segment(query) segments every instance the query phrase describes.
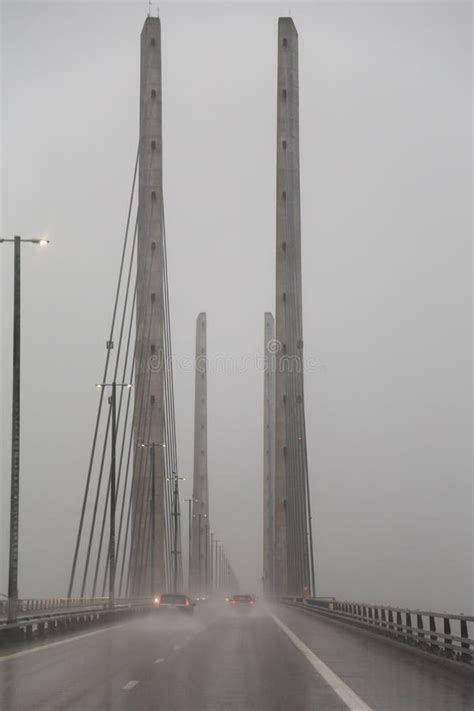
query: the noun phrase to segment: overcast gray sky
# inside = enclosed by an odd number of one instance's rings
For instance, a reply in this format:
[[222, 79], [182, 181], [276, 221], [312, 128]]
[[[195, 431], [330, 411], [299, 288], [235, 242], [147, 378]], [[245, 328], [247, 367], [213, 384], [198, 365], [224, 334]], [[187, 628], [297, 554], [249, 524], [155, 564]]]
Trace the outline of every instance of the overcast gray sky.
[[[317, 364], [305, 374], [307, 429], [318, 593], [343, 598], [473, 612], [471, 421], [471, 12], [470, 3], [290, 3], [299, 34], [304, 327], [305, 355]], [[100, 379], [138, 135], [139, 38], [148, 3], [11, 3], [2, 3], [2, 235], [49, 236], [52, 245], [43, 252], [29, 245], [23, 249], [23, 317], [20, 595], [64, 594], [80, 508], [97, 399], [94, 383]], [[263, 353], [263, 311], [274, 311], [276, 45], [278, 16], [288, 14], [288, 3], [174, 3], [160, 3], [163, 47], [164, 177], [174, 354], [192, 358], [197, 312], [207, 311], [209, 356], [234, 358], [236, 367], [209, 375], [209, 474], [212, 523], [244, 585], [256, 590], [261, 575], [263, 436], [263, 375], [253, 366], [238, 372], [243, 357]], [[2, 559], [0, 592], [6, 592], [10, 459], [12, 251], [6, 244], [0, 249], [2, 340]], [[192, 472], [194, 378], [189, 368], [174, 373], [180, 473]], [[186, 481], [182, 495], [191, 494], [191, 480]]]

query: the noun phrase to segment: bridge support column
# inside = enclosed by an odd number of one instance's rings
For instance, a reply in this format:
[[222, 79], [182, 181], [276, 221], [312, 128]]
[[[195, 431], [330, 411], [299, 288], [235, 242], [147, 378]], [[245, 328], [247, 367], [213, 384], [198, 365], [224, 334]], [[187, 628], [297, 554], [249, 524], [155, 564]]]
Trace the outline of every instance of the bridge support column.
[[292, 18], [279, 18], [278, 29], [277, 132], [276, 254], [276, 311], [275, 326], [276, 348], [275, 401], [275, 440], [274, 567], [275, 593], [301, 595], [312, 587], [312, 542], [306, 443], [303, 378], [303, 341], [301, 265], [300, 173], [299, 162], [299, 88], [298, 65], [298, 36]]
[[[165, 587], [165, 557], [164, 544], [165, 524], [164, 501], [164, 403], [163, 304], [163, 207], [162, 164], [162, 89], [161, 66], [161, 27], [159, 18], [147, 17], [141, 35], [140, 131], [139, 146], [139, 203], [137, 249], [137, 323], [135, 365], [134, 445], [134, 465], [132, 499], [132, 529], [130, 559], [130, 593], [132, 597], [154, 594]], [[151, 511], [154, 511], [154, 524], [156, 531], [155, 564], [155, 590], [151, 590]], [[149, 506], [152, 489], [149, 445], [155, 445], [155, 469], [154, 506]]]
[[206, 549], [208, 545], [209, 521], [207, 439], [207, 341], [206, 332], [207, 326], [205, 313], [199, 313], [196, 324], [195, 398], [194, 431], [193, 504], [192, 535], [191, 574], [191, 594], [198, 596], [204, 595], [207, 591]]

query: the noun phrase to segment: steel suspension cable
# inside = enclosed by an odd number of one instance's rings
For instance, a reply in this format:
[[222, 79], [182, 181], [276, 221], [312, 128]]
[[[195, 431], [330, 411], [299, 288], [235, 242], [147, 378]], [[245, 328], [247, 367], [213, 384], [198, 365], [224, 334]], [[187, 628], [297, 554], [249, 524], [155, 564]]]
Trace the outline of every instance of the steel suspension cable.
[[[78, 557], [81, 541], [84, 521], [88, 498], [98, 433], [103, 401], [104, 393], [101, 392], [94, 430], [93, 436], [85, 489], [80, 517], [79, 527], [74, 550], [72, 566], [68, 588], [67, 597], [71, 597], [74, 583]], [[139, 152], [137, 150], [128, 211], [118, 279], [117, 283], [109, 337], [109, 341], [113, 340], [115, 321], [121, 285], [123, 268], [128, 239], [130, 220], [137, 173]], [[107, 350], [103, 375], [103, 382], [105, 382], [107, 377], [110, 355], [110, 350]]]

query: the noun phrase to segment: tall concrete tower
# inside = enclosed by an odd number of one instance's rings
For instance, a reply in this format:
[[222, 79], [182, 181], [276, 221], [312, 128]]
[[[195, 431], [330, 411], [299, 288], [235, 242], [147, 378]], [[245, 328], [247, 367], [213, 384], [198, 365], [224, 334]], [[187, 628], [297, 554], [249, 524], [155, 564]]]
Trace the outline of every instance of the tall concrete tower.
[[280, 18], [278, 25], [277, 133], [276, 230], [276, 318], [275, 333], [279, 351], [276, 357], [275, 396], [275, 524], [274, 591], [278, 594], [301, 592], [307, 576], [303, 569], [306, 564], [299, 557], [307, 545], [305, 530], [307, 524], [305, 467], [303, 462], [306, 444], [301, 409], [304, 405], [302, 386], [302, 366], [301, 255], [299, 139], [298, 34], [291, 18]]
[[208, 472], [207, 453], [207, 356], [206, 313], [200, 313], [197, 318], [196, 327], [195, 397], [194, 422], [194, 454], [193, 489], [192, 551], [191, 562], [191, 592], [195, 595], [202, 595], [206, 593], [206, 562], [209, 566], [208, 544], [209, 528]]
[[274, 510], [275, 506], [274, 499], [275, 477], [274, 463], [275, 455], [275, 333], [274, 318], [272, 314], [267, 312], [264, 316], [264, 450], [264, 504], [263, 519], [264, 523], [263, 538], [263, 583], [264, 593], [268, 594], [273, 592], [274, 582]]
[[[147, 17], [141, 35], [140, 123], [139, 132], [139, 196], [137, 250], [136, 347], [135, 363], [134, 462], [132, 500], [132, 528], [130, 558], [130, 588], [132, 596], [155, 593], [165, 587], [165, 561], [164, 538], [165, 524], [164, 501], [164, 400], [163, 372], [164, 368], [163, 345], [163, 244], [162, 115], [161, 36], [160, 18]], [[154, 568], [155, 590], [151, 590], [151, 553], [150, 536], [152, 511], [154, 511], [156, 536]], [[151, 482], [150, 445], [154, 445], [155, 496], [151, 506]]]

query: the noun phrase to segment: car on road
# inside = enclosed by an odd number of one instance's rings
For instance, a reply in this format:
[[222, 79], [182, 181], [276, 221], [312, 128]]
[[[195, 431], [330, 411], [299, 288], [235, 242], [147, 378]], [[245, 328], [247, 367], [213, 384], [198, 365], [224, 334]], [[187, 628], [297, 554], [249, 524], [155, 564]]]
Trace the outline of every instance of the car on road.
[[155, 610], [162, 612], [183, 612], [189, 615], [193, 614], [195, 605], [187, 595], [175, 593], [165, 593], [155, 597], [153, 606]]
[[256, 604], [256, 601], [253, 595], [247, 594], [235, 594], [230, 596], [229, 601], [230, 606], [235, 609], [244, 610], [250, 610], [254, 608]]

